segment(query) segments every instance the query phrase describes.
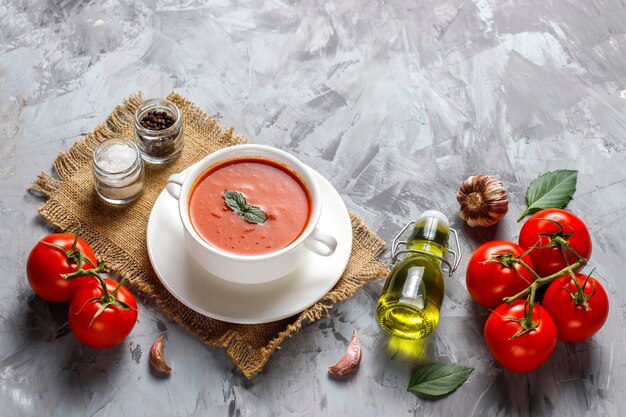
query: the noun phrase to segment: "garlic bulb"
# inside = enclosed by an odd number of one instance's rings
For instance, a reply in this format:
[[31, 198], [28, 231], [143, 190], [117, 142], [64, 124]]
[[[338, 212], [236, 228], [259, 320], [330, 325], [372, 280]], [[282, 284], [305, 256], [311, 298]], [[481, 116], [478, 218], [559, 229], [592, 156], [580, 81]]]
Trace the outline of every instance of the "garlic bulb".
[[483, 175], [469, 177], [462, 183], [457, 195], [457, 199], [460, 204], [460, 217], [467, 222], [470, 227], [480, 226], [485, 227], [490, 226], [498, 222], [508, 212], [508, 200], [506, 191], [501, 181], [492, 176]]

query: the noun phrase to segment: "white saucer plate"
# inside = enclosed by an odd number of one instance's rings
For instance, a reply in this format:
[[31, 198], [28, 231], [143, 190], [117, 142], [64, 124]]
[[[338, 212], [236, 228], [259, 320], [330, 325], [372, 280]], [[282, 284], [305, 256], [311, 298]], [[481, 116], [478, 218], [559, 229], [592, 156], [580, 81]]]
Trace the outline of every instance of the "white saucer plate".
[[151, 263], [159, 279], [169, 292], [186, 306], [203, 315], [223, 321], [241, 324], [257, 324], [279, 320], [297, 314], [314, 304], [333, 288], [345, 270], [352, 249], [352, 235], [351, 222], [345, 205], [338, 193], [326, 179], [314, 171], [320, 186], [323, 204], [318, 226], [321, 231], [332, 234], [338, 240], [337, 248], [331, 256], [325, 257], [309, 252], [303, 262], [295, 271], [277, 280], [262, 284], [239, 284], [226, 281], [212, 275], [197, 264], [186, 249], [182, 224], [178, 211], [178, 203], [164, 189], [155, 202], [149, 218], [147, 232], [147, 247]]

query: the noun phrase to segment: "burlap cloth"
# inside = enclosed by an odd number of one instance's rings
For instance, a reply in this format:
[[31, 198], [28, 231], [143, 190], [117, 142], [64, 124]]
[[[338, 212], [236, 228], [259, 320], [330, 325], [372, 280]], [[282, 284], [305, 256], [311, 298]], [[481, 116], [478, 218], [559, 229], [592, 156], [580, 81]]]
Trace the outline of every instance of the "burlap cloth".
[[142, 195], [132, 203], [118, 207], [102, 202], [95, 193], [91, 169], [93, 150], [98, 143], [108, 138], [119, 136], [133, 138], [133, 119], [135, 110], [145, 99], [140, 92], [126, 99], [122, 105], [117, 106], [105, 123], [101, 123], [82, 140], [77, 141], [67, 152], [59, 154], [53, 164], [59, 180], [42, 173], [34, 183], [32, 191], [43, 193], [47, 200], [38, 210], [53, 226], [65, 231], [73, 231], [77, 224], [82, 224], [82, 235], [91, 245], [99, 258], [104, 259], [111, 268], [127, 278], [134, 287], [154, 299], [169, 317], [189, 330], [210, 346], [225, 348], [229, 356], [248, 379], [260, 372], [272, 353], [277, 349], [285, 338], [295, 333], [305, 324], [316, 321], [331, 310], [334, 304], [350, 297], [368, 281], [386, 276], [388, 268], [377, 259], [384, 247], [384, 242], [364, 224], [358, 216], [351, 214], [353, 237], [352, 252], [345, 272], [333, 289], [318, 302], [298, 315], [278, 321], [256, 325], [242, 325], [227, 323], [203, 316], [183, 305], [168, 292], [155, 275], [148, 258], [146, 242], [147, 221], [152, 207], [170, 175], [181, 171], [210, 153], [224, 147], [247, 142], [242, 136], [233, 134], [233, 128], [223, 129], [217, 120], [177, 93], [172, 93], [167, 97], [182, 110], [185, 136], [184, 150], [178, 160], [161, 166], [146, 164], [146, 188]]

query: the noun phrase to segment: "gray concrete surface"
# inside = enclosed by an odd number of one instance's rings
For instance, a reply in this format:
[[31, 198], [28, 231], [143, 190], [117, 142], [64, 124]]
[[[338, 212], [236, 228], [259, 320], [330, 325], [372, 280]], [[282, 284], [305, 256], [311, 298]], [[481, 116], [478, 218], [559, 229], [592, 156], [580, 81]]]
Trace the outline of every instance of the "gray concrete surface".
[[[626, 180], [626, 7], [623, 1], [437, 0], [411, 1], [181, 1], [1, 1], [0, 6], [0, 349], [0, 414], [4, 416], [132, 415], [195, 416], [620, 416], [626, 407], [626, 305], [623, 252]], [[41, 200], [24, 191], [41, 170], [49, 172], [55, 156], [88, 132], [131, 92], [142, 89], [147, 96], [163, 96], [174, 88], [254, 141], [287, 149], [329, 178], [349, 206], [388, 242], [404, 223], [431, 207], [448, 213], [461, 234], [466, 257], [458, 274], [448, 280], [441, 323], [434, 336], [421, 346], [391, 346], [375, 321], [374, 307], [383, 281], [374, 282], [334, 309], [331, 316], [302, 330], [284, 344], [257, 378], [246, 382], [222, 351], [206, 347], [166, 317], [142, 295], [139, 324], [121, 347], [102, 351], [82, 347], [66, 329], [65, 307], [46, 303], [34, 296], [25, 279], [25, 262], [31, 246], [50, 230], [35, 211]], [[513, 239], [520, 231], [514, 217], [523, 209], [525, 188], [537, 174], [560, 167], [580, 170], [577, 193], [568, 207], [587, 221], [595, 243], [591, 262], [610, 295], [611, 313], [605, 326], [591, 341], [559, 345], [546, 366], [531, 374], [511, 374], [494, 363], [482, 341], [482, 328], [488, 312], [472, 303], [465, 289], [464, 270], [468, 256], [479, 244], [493, 238]], [[461, 225], [454, 193], [463, 178], [479, 173], [495, 174], [503, 180], [510, 194], [510, 215], [495, 228], [475, 231]], [[413, 348], [432, 360], [457, 362], [476, 367], [465, 386], [439, 401], [423, 400], [405, 390], [415, 359], [400, 353]], [[339, 358], [354, 328], [360, 333], [364, 357], [358, 374], [345, 381], [330, 380], [325, 369]], [[175, 368], [170, 379], [156, 379], [149, 371], [147, 354], [152, 341], [162, 332], [167, 336], [166, 354]]]

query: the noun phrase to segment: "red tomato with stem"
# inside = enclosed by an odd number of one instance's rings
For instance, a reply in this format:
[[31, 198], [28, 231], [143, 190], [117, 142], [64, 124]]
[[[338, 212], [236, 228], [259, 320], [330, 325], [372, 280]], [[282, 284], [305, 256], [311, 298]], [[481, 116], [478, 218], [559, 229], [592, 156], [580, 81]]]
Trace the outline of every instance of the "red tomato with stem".
[[[573, 250], [588, 261], [592, 251], [592, 244], [588, 229], [583, 221], [571, 212], [560, 209], [552, 208], [539, 211], [526, 220], [520, 231], [519, 242], [520, 246], [527, 249], [534, 245], [543, 246], [550, 244], [550, 237], [541, 234], [555, 234], [564, 238]], [[560, 246], [536, 248], [530, 254], [535, 270], [542, 278], [558, 272], [567, 266], [572, 264], [577, 260], [572, 254], [566, 251], [565, 256]], [[562, 230], [558, 225], [552, 222], [560, 223]]]
[[51, 234], [40, 240], [31, 251], [27, 261], [26, 270], [28, 280], [30, 285], [36, 294], [47, 301], [60, 302], [70, 301], [72, 296], [79, 287], [92, 280], [92, 277], [87, 276], [70, 279], [65, 279], [60, 275], [76, 272], [78, 268], [78, 250], [85, 256], [83, 270], [91, 269], [95, 267], [91, 262], [97, 262], [95, 254], [89, 244], [82, 239], [70, 234]]
[[[480, 246], [473, 254], [469, 261], [466, 274], [466, 283], [468, 291], [473, 299], [483, 307], [492, 309], [502, 304], [504, 297], [512, 296], [523, 290], [535, 280], [534, 276], [523, 266], [518, 263], [508, 263], [503, 258], [504, 264], [493, 261], [487, 262], [495, 255], [511, 254], [517, 258], [524, 252], [523, 248], [512, 242], [500, 240], [488, 242]], [[533, 267], [532, 261], [528, 255], [521, 258], [529, 267]]]
[[68, 318], [70, 328], [78, 340], [85, 344], [94, 348], [106, 348], [118, 345], [129, 335], [137, 320], [137, 305], [134, 297], [130, 291], [120, 283], [107, 278], [102, 279], [107, 289], [105, 294], [100, 280], [92, 277], [90, 282], [79, 288], [74, 295], [70, 304]]
[[529, 372], [538, 368], [547, 361], [556, 346], [557, 338], [557, 329], [549, 313], [538, 304], [534, 304], [532, 315], [532, 319], [538, 326], [522, 334], [518, 335], [523, 325], [519, 322], [524, 319], [526, 304], [526, 300], [518, 300], [508, 305], [503, 303], [493, 311], [488, 318], [484, 330], [484, 336], [486, 344], [494, 358], [506, 369], [516, 372]]
[[582, 274], [576, 274], [576, 278], [582, 291], [579, 295], [575, 280], [570, 276], [564, 276], [551, 283], [543, 298], [543, 307], [549, 312], [555, 323], [558, 331], [558, 338], [567, 342], [580, 342], [593, 336], [604, 324], [608, 316], [609, 306], [608, 296], [601, 283], [592, 277], [588, 277]]

